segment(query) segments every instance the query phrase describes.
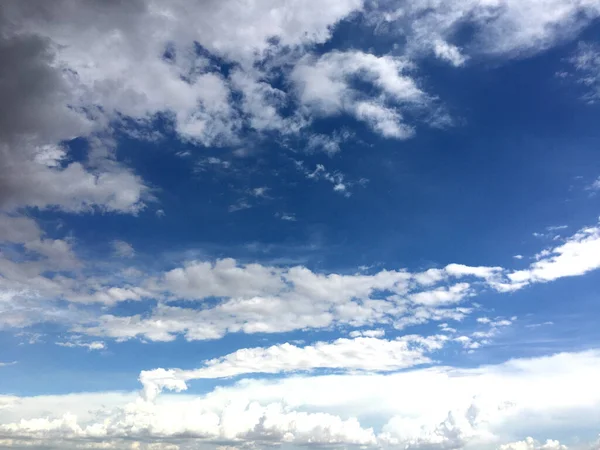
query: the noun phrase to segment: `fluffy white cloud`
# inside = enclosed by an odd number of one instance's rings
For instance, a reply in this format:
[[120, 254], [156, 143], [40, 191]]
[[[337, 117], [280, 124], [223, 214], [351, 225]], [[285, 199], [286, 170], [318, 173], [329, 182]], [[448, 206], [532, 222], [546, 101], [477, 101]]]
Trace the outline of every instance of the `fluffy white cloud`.
[[[580, 353], [565, 353], [543, 358], [513, 360], [502, 364], [465, 369], [443, 367], [415, 370], [385, 375], [363, 374], [300, 376], [271, 380], [244, 380], [228, 387], [220, 387], [204, 395], [162, 394], [150, 402], [137, 398], [135, 394], [107, 393], [35, 397], [0, 397], [0, 430], [3, 439], [39, 439], [44, 445], [69, 438], [71, 445], [88, 442], [114, 442], [117, 448], [125, 448], [124, 438], [145, 444], [156, 443], [186, 445], [205, 443], [236, 445], [296, 444], [345, 446], [356, 444], [372, 448], [485, 449], [510, 448], [563, 450], [557, 442], [538, 443], [526, 437], [533, 432], [547, 436], [560, 435], [573, 428], [595, 433], [600, 419], [600, 392], [594, 382], [600, 375], [600, 355], [595, 351]], [[520, 437], [524, 442], [509, 444], [514, 436]]]
[[[70, 241], [44, 239], [35, 223], [23, 217], [4, 215], [0, 221], [2, 233], [14, 241], [34, 239], [23, 244], [25, 249], [38, 257], [24, 262], [0, 257], [0, 273], [4, 277], [1, 325], [12, 327], [23, 327], [42, 321], [60, 321], [75, 333], [124, 340], [138, 337], [155, 341], [171, 341], [181, 334], [188, 340], [218, 339], [228, 333], [272, 333], [345, 326], [358, 328], [386, 325], [399, 329], [434, 321], [461, 321], [475, 310], [470, 302], [481, 291], [490, 287], [500, 292], [515, 291], [533, 283], [550, 281], [561, 277], [581, 275], [600, 266], [598, 245], [600, 241], [598, 227], [583, 228], [553, 249], [542, 252], [528, 268], [512, 272], [498, 267], [474, 267], [456, 264], [415, 273], [404, 270], [384, 270], [371, 274], [316, 273], [303, 266], [276, 267], [257, 264], [239, 264], [236, 260], [193, 261], [161, 274], [146, 277], [139, 270], [127, 271], [118, 276], [82, 278], [76, 274], [87, 267], [72, 252]], [[144, 313], [132, 315], [114, 315], [109, 308], [99, 315], [88, 308], [76, 308], [73, 304], [102, 304], [109, 307], [119, 302], [132, 301], [149, 302]], [[465, 348], [476, 349], [482, 342], [463, 341]], [[72, 304], [67, 310], [56, 301], [66, 300]], [[68, 271], [59, 275], [48, 275], [57, 268]], [[193, 303], [172, 305], [182, 299]]]
[[[407, 75], [411, 66], [405, 59], [388, 56], [377, 56], [357, 51], [341, 52], [334, 51], [318, 57], [306, 56], [297, 63], [291, 75], [291, 79], [296, 84], [301, 102], [320, 115], [335, 115], [344, 112], [354, 115], [357, 119], [365, 122], [377, 132], [386, 137], [405, 138], [412, 136], [414, 130], [403, 121], [402, 110], [422, 106], [427, 100], [425, 93], [419, 89], [413, 78]], [[358, 78], [373, 85], [379, 92], [379, 97], [370, 98], [352, 86], [352, 78]]]
[[206, 361], [202, 368], [191, 370], [172, 369], [168, 370], [160, 369], [141, 372], [140, 379], [147, 399], [152, 398], [164, 388], [179, 391], [186, 389], [186, 381], [207, 378], [224, 378], [253, 373], [276, 373], [302, 371], [309, 371], [315, 369], [331, 369], [381, 372], [392, 371], [432, 362], [427, 355], [442, 348], [449, 338], [442, 335], [423, 337], [416, 335], [406, 335], [393, 340], [388, 340], [371, 337], [357, 337], [353, 339], [340, 338], [332, 342], [317, 342], [303, 347], [299, 347], [288, 343], [276, 345], [266, 348], [256, 348], [242, 349], [222, 357]]
[[582, 229], [567, 239], [563, 244], [541, 253], [537, 261], [533, 263], [526, 269], [510, 273], [508, 277], [514, 285], [519, 286], [529, 283], [540, 282], [546, 282], [565, 277], [581, 275], [600, 267], [600, 227], [596, 226]]
[[[112, 118], [116, 112], [142, 121], [159, 112], [167, 112], [173, 115], [176, 129], [182, 137], [207, 145], [234, 142], [244, 122], [258, 130], [271, 128], [294, 129], [299, 125], [280, 118], [276, 110], [285, 95], [263, 80], [268, 75], [253, 67], [255, 62], [267, 59], [281, 48], [297, 47], [324, 42], [329, 39], [332, 27], [341, 19], [362, 7], [362, 0], [325, 1], [316, 13], [301, 0], [296, 0], [282, 4], [273, 0], [209, 2], [191, 6], [184, 2], [137, 1], [129, 4], [115, 2], [101, 6], [83, 5], [71, 0], [62, 0], [58, 8], [63, 12], [60, 16], [41, 2], [35, 2], [36, 6], [24, 7], [17, 2], [8, 2], [6, 14], [18, 27], [19, 32], [30, 32], [48, 38], [58, 46], [58, 60], [73, 73], [71, 90], [76, 91], [78, 104], [102, 106], [102, 113]], [[227, 80], [210, 59], [196, 51], [195, 41], [212, 54], [240, 65]], [[241, 92], [243, 100], [239, 108], [231, 100], [232, 89]]]
[[412, 294], [410, 298], [413, 302], [420, 305], [437, 306], [451, 304], [459, 302], [469, 294], [470, 285], [467, 283], [460, 283], [447, 287], [441, 287], [437, 289], [429, 291], [425, 291]]
[[559, 441], [553, 440], [548, 440], [544, 443], [539, 442], [530, 437], [528, 437], [524, 440], [502, 445], [499, 448], [499, 450], [567, 450], [567, 446], [561, 445]]
[[119, 257], [126, 258], [130, 258], [135, 256], [135, 250], [132, 245], [127, 242], [120, 240], [116, 240], [112, 242], [113, 251], [113, 255]]
[[[283, 132], [296, 132], [308, 120], [300, 116], [283, 121], [276, 111], [286, 95], [269, 85], [267, 71], [253, 69], [254, 62], [268, 59], [281, 48], [295, 48], [327, 41], [336, 22], [362, 7], [362, 0], [325, 1], [317, 13], [298, 0], [283, 4], [270, 0], [255, 2], [206, 2], [193, 6], [178, 1], [166, 3], [153, 1], [113, 2], [94, 5], [62, 0], [51, 9], [44, 1], [22, 2], [9, 0], [3, 4], [0, 56], [4, 62], [0, 74], [3, 105], [10, 114], [3, 114], [0, 123], [2, 137], [0, 141], [0, 209], [15, 210], [25, 207], [56, 208], [71, 212], [98, 210], [136, 214], [151, 196], [144, 182], [114, 158], [114, 145], [104, 138], [90, 149], [86, 160], [73, 162], [63, 142], [74, 138], [110, 135], [111, 124], [127, 118], [142, 127], [158, 113], [165, 113], [174, 120], [175, 129], [181, 138], [205, 145], [236, 143], [239, 131], [246, 125], [257, 130], [278, 129]], [[197, 53], [196, 42], [214, 55], [239, 66], [227, 79], [209, 58]], [[137, 138], [155, 138], [154, 133], [125, 127], [126, 132]], [[233, 92], [240, 92], [243, 100], [239, 105], [232, 101]]]
[[[457, 308], [454, 304], [446, 310], [444, 303], [457, 303], [466, 293], [468, 285], [458, 284], [450, 288], [414, 297], [405, 295], [410, 291], [411, 274], [404, 271], [381, 271], [372, 275], [319, 274], [301, 266], [282, 268], [269, 267], [256, 264], [240, 265], [228, 258], [212, 264], [207, 262], [193, 262], [182, 268], [175, 269], [158, 278], [149, 280], [144, 288], [158, 297], [164, 296], [164, 303], [159, 304], [150, 315], [140, 315], [125, 317], [106, 314], [74, 328], [78, 332], [121, 339], [143, 336], [148, 339], [168, 341], [175, 339], [176, 334], [184, 333], [187, 340], [212, 339], [221, 337], [228, 332], [263, 333], [283, 332], [306, 328], [321, 328], [344, 324], [357, 327], [379, 323], [391, 323], [400, 328], [409, 324], [409, 319], [418, 322], [443, 319], [462, 319], [468, 310]], [[167, 305], [173, 299], [202, 300], [216, 297], [222, 299], [215, 304], [191, 308]]]
[[[469, 55], [485, 55], [509, 57], [526, 55], [544, 50], [558, 42], [572, 38], [587, 25], [600, 15], [600, 3], [596, 0], [491, 0], [487, 1], [473, 0], [458, 0], [446, 1], [434, 0], [425, 2], [414, 0], [398, 5], [390, 1], [390, 8], [376, 9], [370, 15], [380, 28], [392, 34], [400, 28], [407, 41], [408, 50], [414, 54], [430, 52], [456, 66], [463, 64]], [[474, 32], [460, 50], [451, 43], [463, 26], [471, 26]]]

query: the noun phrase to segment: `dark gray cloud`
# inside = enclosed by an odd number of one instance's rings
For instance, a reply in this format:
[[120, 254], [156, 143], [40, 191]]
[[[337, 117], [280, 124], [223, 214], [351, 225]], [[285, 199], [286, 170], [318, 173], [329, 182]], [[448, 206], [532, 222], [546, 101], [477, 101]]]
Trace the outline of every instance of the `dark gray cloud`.
[[[90, 120], [78, 105], [77, 96], [78, 90], [77, 77], [60, 63], [56, 56], [56, 45], [49, 38], [27, 31], [29, 20], [49, 20], [55, 12], [48, 6], [48, 2], [21, 2], [7, 1], [0, 6], [0, 102], [0, 209], [11, 210], [29, 206], [44, 208], [52, 206], [73, 211], [78, 211], [96, 206], [111, 210], [129, 210], [137, 208], [143, 189], [139, 179], [123, 168], [111, 163], [109, 172], [88, 167], [78, 163], [64, 164], [68, 155], [60, 143], [81, 136], [85, 137], [98, 130], [102, 123]], [[133, 202], [120, 199], [108, 182], [115, 182], [129, 193], [133, 193]], [[57, 4], [53, 2], [52, 7], [58, 9]]]

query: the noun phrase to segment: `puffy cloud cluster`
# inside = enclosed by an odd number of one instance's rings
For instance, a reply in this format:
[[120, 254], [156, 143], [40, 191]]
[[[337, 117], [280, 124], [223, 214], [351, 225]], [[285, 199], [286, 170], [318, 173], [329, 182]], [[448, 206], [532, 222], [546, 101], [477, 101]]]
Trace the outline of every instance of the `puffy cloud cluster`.
[[528, 436], [525, 440], [502, 445], [500, 446], [499, 450], [567, 450], [566, 446], [555, 440], [548, 440], [544, 443], [539, 442]]
[[[559, 42], [573, 38], [585, 27], [600, 15], [600, 3], [596, 0], [456, 0], [446, 1], [436, 0], [423, 2], [414, 0], [400, 4], [390, 2], [382, 9], [377, 9], [371, 13], [370, 18], [377, 23], [381, 33], [392, 33], [396, 30], [401, 30], [402, 35], [406, 37], [409, 51], [415, 54], [430, 52], [456, 66], [462, 66], [470, 56], [488, 56], [515, 57], [532, 54], [546, 49]], [[470, 37], [464, 41], [461, 49], [452, 43], [460, 32], [466, 28], [471, 28]]]
[[[357, 327], [387, 324], [399, 329], [432, 321], [461, 320], [473, 310], [464, 303], [483, 289], [489, 288], [502, 292], [519, 290], [530, 284], [583, 274], [600, 267], [598, 244], [600, 240], [598, 227], [588, 227], [577, 232], [555, 248], [544, 250], [529, 268], [512, 272], [500, 267], [476, 267], [454, 264], [417, 273], [383, 270], [371, 275], [360, 274], [348, 275], [315, 273], [304, 267], [270, 267], [257, 264], [241, 265], [230, 259], [220, 260], [214, 263], [192, 262], [183, 267], [172, 270], [145, 283], [142, 289], [164, 299], [149, 316], [138, 315], [126, 317], [106, 314], [74, 330], [91, 335], [125, 339], [139, 336], [152, 340], [169, 341], [182, 332], [188, 340], [215, 339], [231, 332], [268, 333], [346, 325]], [[193, 308], [168, 305], [173, 299], [202, 300], [209, 298], [223, 299], [212, 306]], [[469, 342], [476, 348], [480, 343]]]
[[[342, 113], [351, 115], [385, 137], [408, 138], [415, 132], [407, 116], [431, 106], [430, 97], [416, 85], [408, 58], [431, 52], [457, 66], [465, 63], [470, 53], [510, 55], [542, 50], [560, 40], [572, 37], [600, 13], [598, 0], [507, 0], [487, 1], [471, 0], [389, 3], [365, 6], [362, 0], [323, 1], [317, 10], [306, 6], [306, 1], [211, 1], [190, 5], [184, 1], [162, 2], [150, 0], [104, 2], [100, 4], [61, 0], [51, 8], [44, 0], [2, 2], [0, 48], [2, 62], [0, 91], [6, 113], [0, 119], [0, 208], [14, 210], [24, 207], [57, 208], [72, 212], [94, 210], [136, 213], [150, 196], [147, 184], [114, 158], [115, 146], [110, 140], [111, 124], [127, 118], [142, 126], [160, 113], [171, 117], [178, 136], [206, 146], [238, 143], [243, 129], [295, 133], [316, 117]], [[366, 24], [377, 24], [377, 33], [402, 31], [407, 40], [404, 56], [370, 54], [359, 50], [333, 51], [319, 55], [311, 54], [312, 46], [328, 42], [338, 21], [366, 13]], [[573, 62], [583, 75], [582, 81], [595, 88], [597, 76], [594, 49], [583, 45]], [[63, 143], [77, 137], [94, 138], [86, 160], [73, 161]], [[449, 42], [464, 24], [475, 26], [474, 38], [462, 50]], [[133, 136], [153, 139], [152, 132], [124, 128]], [[374, 87], [371, 94], [354, 86], [357, 79]], [[289, 81], [287, 91], [273, 81], [282, 75]], [[297, 102], [299, 107], [290, 115], [281, 112]], [[233, 67], [228, 74], [220, 70], [224, 62]], [[336, 151], [335, 141], [328, 151]]]
[[[564, 277], [581, 275], [600, 267], [598, 246], [600, 232], [598, 227], [587, 227], [577, 232], [555, 247], [541, 251], [527, 269], [512, 271], [498, 267], [475, 267], [452, 263], [444, 267], [417, 272], [402, 270], [382, 270], [369, 274], [318, 273], [302, 266], [270, 266], [259, 264], [242, 264], [230, 258], [214, 261], [191, 261], [182, 266], [154, 276], [145, 276], [134, 268], [110, 277], [81, 277], [86, 265], [75, 256], [69, 240], [46, 239], [34, 220], [19, 216], [3, 215], [0, 219], [0, 235], [5, 241], [20, 244], [31, 255], [27, 261], [11, 260], [10, 255], [0, 257], [0, 273], [4, 277], [3, 314], [0, 320], [4, 327], [22, 327], [45, 321], [60, 322], [80, 334], [124, 340], [138, 337], [154, 341], [172, 341], [181, 333], [189, 340], [217, 339], [228, 333], [274, 333], [305, 329], [318, 329], [347, 326], [356, 328], [386, 325], [398, 329], [434, 321], [445, 322], [462, 320], [474, 310], [471, 300], [484, 290], [514, 291], [535, 283], [547, 282]], [[146, 304], [146, 312], [132, 315], [112, 314], [110, 307], [125, 301], [137, 301]], [[108, 307], [101, 315], [88, 308], [77, 308], [77, 304]], [[477, 348], [481, 343], [464, 340], [463, 345]], [[65, 300], [73, 305], [67, 309], [59, 303]], [[47, 273], [61, 269], [61, 274]]]
[[[427, 100], [426, 95], [417, 86], [414, 80], [407, 73], [411, 66], [405, 59], [389, 56], [377, 56], [357, 51], [348, 52], [331, 52], [318, 57], [308, 56], [299, 61], [290, 76], [298, 87], [300, 100], [319, 115], [331, 115], [347, 113], [366, 123], [383, 136], [398, 138], [409, 138], [414, 132], [413, 128], [406, 124], [401, 113], [401, 107], [422, 106]], [[353, 87], [352, 82], [355, 77], [371, 84], [381, 93], [375, 99], [367, 97], [363, 91]]]
[[[39, 448], [51, 447], [53, 442], [66, 442], [65, 448], [91, 443], [112, 445], [116, 448], [130, 448], [132, 440], [144, 445], [178, 445], [182, 449], [203, 444], [236, 446], [299, 445], [345, 447], [357, 444], [366, 448], [439, 449], [565, 449], [557, 441], [538, 442], [527, 437], [531, 429], [558, 435], [575, 426], [583, 430], [597, 430], [600, 413], [600, 393], [594, 382], [599, 376], [600, 356], [593, 352], [565, 353], [543, 358], [514, 360], [498, 365], [464, 369], [438, 367], [384, 375], [340, 375], [298, 376], [273, 380], [244, 380], [228, 387], [221, 387], [202, 395], [178, 394], [162, 394], [149, 402], [133, 394], [114, 393], [82, 394], [36, 397], [0, 397], [0, 404], [7, 405], [0, 410], [0, 438], [6, 440], [39, 440]], [[522, 436], [523, 441], [507, 444], [514, 435]]]
[[[407, 2], [401, 6], [384, 3], [364, 9], [363, 0], [324, 1], [316, 11], [300, 0], [283, 3], [270, 0], [256, 2], [212, 1], [192, 5], [179, 1], [166, 3], [153, 0], [92, 4], [61, 0], [52, 8], [40, 0], [25, 2], [10, 0], [2, 3], [0, 49], [3, 108], [11, 112], [0, 117], [0, 209], [15, 210], [23, 207], [56, 208], [71, 212], [95, 210], [136, 213], [150, 197], [147, 184], [115, 158], [115, 144], [110, 140], [111, 124], [127, 118], [142, 126], [160, 113], [171, 117], [179, 137], [207, 146], [238, 143], [242, 129], [271, 130], [294, 134], [316, 117], [342, 113], [351, 115], [385, 137], [408, 138], [415, 132], [407, 117], [431, 106], [431, 98], [416, 85], [408, 58], [430, 51], [458, 66], [465, 63], [470, 53], [512, 54], [543, 49], [573, 35], [600, 13], [600, 6], [596, 0], [493, 1]], [[378, 23], [378, 33], [402, 29], [408, 40], [406, 56], [377, 55], [357, 50], [333, 51], [319, 55], [309, 53], [313, 45], [328, 42], [338, 21], [359, 13]], [[593, 48], [584, 45], [573, 60], [585, 83], [593, 86], [596, 78]], [[63, 143], [77, 137], [90, 138], [90, 149], [85, 160], [74, 161]], [[476, 25], [474, 41], [463, 51], [448, 42], [463, 24]], [[281, 75], [290, 79], [288, 92], [272, 81]], [[153, 133], [129, 128], [133, 137], [154, 138]], [[356, 80], [370, 84], [376, 92], [370, 94], [354, 85]], [[280, 112], [296, 101], [300, 107], [289, 116]], [[233, 66], [227, 75], [219, 69], [222, 62]], [[326, 151], [336, 151], [339, 145], [334, 142]]]
[[[213, 263], [196, 261], [168, 272], [160, 277], [149, 280], [143, 288], [163, 299], [150, 316], [124, 316], [104, 315], [86, 325], [75, 328], [80, 333], [124, 339], [140, 336], [153, 340], [169, 341], [175, 339], [175, 334], [184, 333], [187, 340], [212, 339], [219, 338], [228, 332], [263, 333], [282, 332], [308, 328], [325, 328], [334, 325], [348, 325], [357, 327], [386, 322], [400, 329], [410, 324], [443, 319], [461, 319], [471, 310], [456, 305], [470, 295], [469, 283], [452, 284], [448, 287], [423, 290], [410, 273], [403, 270], [395, 271], [383, 270], [372, 275], [356, 274], [352, 275], [320, 274], [301, 266], [284, 268], [268, 267], [258, 264], [240, 265], [231, 258]], [[193, 308], [170, 305], [171, 301], [182, 299], [197, 301], [215, 297], [222, 300], [211, 306]], [[451, 281], [456, 275], [445, 275]]]

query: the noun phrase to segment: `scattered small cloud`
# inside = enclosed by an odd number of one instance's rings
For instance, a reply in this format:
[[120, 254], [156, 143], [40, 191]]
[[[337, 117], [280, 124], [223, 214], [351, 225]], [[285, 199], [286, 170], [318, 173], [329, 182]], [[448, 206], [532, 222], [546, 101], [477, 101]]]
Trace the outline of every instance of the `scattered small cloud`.
[[568, 228], [568, 225], [559, 225], [555, 226], [549, 226], [545, 229], [548, 231], [557, 231], [564, 230]]
[[600, 176], [585, 188], [587, 191], [593, 191], [594, 193], [598, 191], [600, 191]]
[[263, 187], [258, 187], [251, 189], [249, 193], [254, 197], [259, 198], [269, 198], [267, 194], [269, 190], [269, 188], [265, 186], [261, 186]]
[[349, 333], [349, 336], [352, 338], [362, 337], [375, 338], [380, 338], [384, 336], [385, 336], [385, 330], [381, 329], [374, 329], [370, 330], [356, 330]]
[[514, 254], [513, 258], [519, 260], [521, 260], [525, 257], [523, 255], [519, 254], [515, 255]]
[[550, 326], [554, 325], [554, 322], [550, 321], [548, 321], [541, 323], [537, 323], [525, 325], [526, 328], [537, 328], [545, 326]]
[[126, 258], [131, 258], [135, 256], [135, 250], [132, 245], [124, 241], [120, 240], [115, 240], [112, 242], [113, 254], [115, 257]]
[[20, 345], [27, 344], [31, 345], [45, 342], [41, 339], [45, 336], [43, 334], [39, 333], [23, 331], [15, 334], [18, 337], [26, 339], [18, 344]]
[[4, 367], [11, 366], [17, 364], [17, 361], [5, 362], [1, 362], [0, 360], [0, 367]]
[[220, 158], [214, 157], [207, 157], [196, 162], [195, 171], [200, 172], [204, 172], [210, 170], [226, 170], [231, 169], [232, 165], [230, 161], [224, 160]]
[[72, 348], [86, 348], [90, 351], [98, 351], [106, 349], [105, 343], [101, 341], [85, 342], [80, 341], [76, 339], [76, 340], [64, 342], [56, 342], [56, 345], [63, 347]]
[[279, 213], [275, 213], [275, 217], [279, 218], [281, 220], [285, 221], [294, 222], [297, 220], [295, 214], [291, 213], [281, 213], [277, 212]]
[[592, 104], [600, 100], [600, 45], [595, 43], [581, 42], [572, 57], [567, 60], [575, 70], [575, 76], [579, 84], [585, 87], [586, 91], [583, 97], [584, 101]]
[[240, 200], [233, 204], [229, 206], [228, 211], [231, 213], [235, 212], [252, 208], [252, 205], [245, 199], [240, 199]]
[[341, 151], [341, 144], [349, 139], [353, 136], [353, 133], [347, 130], [337, 131], [330, 134], [313, 134], [309, 136], [306, 149], [307, 151], [312, 152], [322, 151], [330, 156], [332, 156]]
[[333, 191], [341, 194], [345, 197], [349, 197], [352, 195], [349, 188], [357, 184], [363, 186], [369, 181], [367, 179], [363, 178], [355, 182], [345, 180], [345, 175], [338, 171], [331, 172], [327, 170], [323, 164], [317, 164], [314, 170], [307, 169], [302, 161], [296, 161], [296, 168], [305, 174], [304, 175], [307, 179], [314, 180], [323, 180], [331, 183], [333, 187]]

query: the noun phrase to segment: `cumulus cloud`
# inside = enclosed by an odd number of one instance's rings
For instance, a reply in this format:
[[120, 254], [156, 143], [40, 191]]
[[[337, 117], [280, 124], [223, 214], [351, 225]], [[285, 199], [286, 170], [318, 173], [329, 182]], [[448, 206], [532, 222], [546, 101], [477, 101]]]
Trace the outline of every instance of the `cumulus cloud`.
[[[322, 4], [318, 14], [306, 8], [304, 2], [297, 0], [284, 5], [274, 1], [246, 2], [242, 8], [235, 2], [205, 2], [191, 7], [184, 2], [171, 2], [167, 5], [156, 1], [114, 2], [101, 5], [82, 5], [70, 0], [63, 0], [58, 7], [63, 13], [59, 16], [40, 1], [23, 7], [19, 2], [7, 2], [5, 14], [21, 33], [31, 33], [57, 45], [57, 59], [75, 76], [78, 104], [101, 106], [103, 114], [113, 119], [119, 114], [143, 121], [160, 112], [170, 113], [180, 137], [205, 145], [233, 143], [242, 127], [246, 124], [259, 131], [272, 128], [293, 131], [303, 124], [281, 118], [277, 109], [285, 100], [285, 94], [268, 83], [269, 74], [256, 68], [255, 62], [267, 59], [280, 48], [299, 47], [327, 41], [334, 25], [349, 14], [362, 8], [362, 0], [328, 1]], [[227, 77], [223, 76], [210, 58], [197, 52], [194, 42], [199, 43], [208, 53], [239, 66]], [[242, 101], [237, 105], [232, 102], [233, 91], [241, 93]]]
[[[402, 114], [403, 109], [415, 108], [424, 104], [428, 98], [408, 73], [411, 66], [405, 59], [388, 56], [377, 56], [357, 51], [343, 52], [334, 51], [318, 57], [308, 56], [299, 61], [291, 74], [291, 78], [297, 87], [300, 101], [318, 114], [328, 116], [345, 112], [366, 123], [375, 131], [386, 137], [404, 139], [412, 136], [414, 132], [413, 128], [405, 123]], [[379, 92], [379, 96], [369, 98], [361, 91], [353, 87], [351, 79], [355, 77], [373, 85]]]
[[385, 334], [385, 330], [381, 329], [374, 329], [370, 330], [355, 330], [349, 333], [349, 336], [353, 338], [360, 337], [382, 338]]
[[[74, 254], [69, 240], [45, 239], [36, 224], [25, 217], [3, 215], [0, 219], [0, 232], [13, 241], [32, 239], [24, 243], [24, 250], [38, 256], [27, 261], [13, 260], [8, 255], [0, 258], [0, 272], [4, 277], [3, 315], [0, 321], [4, 326], [21, 327], [44, 321], [60, 321], [76, 333], [123, 340], [137, 337], [155, 341], [171, 341], [181, 334], [188, 340], [218, 339], [229, 333], [276, 333], [304, 329], [317, 329], [346, 326], [357, 328], [388, 325], [399, 330], [433, 321], [461, 321], [475, 310], [471, 302], [481, 291], [491, 288], [499, 292], [512, 292], [535, 283], [551, 281], [563, 277], [581, 275], [597, 268], [600, 263], [594, 259], [597, 254], [598, 227], [587, 227], [566, 238], [562, 244], [542, 252], [526, 269], [509, 271], [500, 267], [482, 267], [454, 264], [413, 273], [403, 270], [384, 270], [371, 274], [318, 273], [302, 266], [270, 266], [259, 264], [242, 264], [232, 259], [209, 261], [191, 261], [166, 272], [146, 277], [140, 270], [130, 270], [118, 275], [83, 279], [75, 274], [86, 267]], [[109, 307], [125, 301], [145, 301], [149, 299], [156, 303], [147, 303], [144, 312], [131, 315], [113, 314]], [[83, 304], [99, 304], [109, 308], [101, 314], [92, 314], [90, 310], [75, 307]], [[57, 269], [65, 271], [60, 277], [47, 273]], [[67, 300], [72, 305], [67, 311], [59, 302]], [[188, 304], [174, 303], [181, 300], [192, 302]]]
[[508, 444], [504, 444], [499, 447], [499, 450], [567, 450], [567, 446], [561, 445], [559, 441], [555, 440], [548, 440], [544, 443], [539, 442], [528, 436], [526, 439]]
[[125, 258], [130, 258], [135, 256], [135, 250], [131, 244], [127, 242], [120, 240], [116, 240], [112, 242], [113, 255], [118, 257]]
[[[36, 397], [0, 397], [0, 402], [11, 406], [0, 410], [0, 431], [3, 439], [38, 439], [44, 444], [66, 440], [72, 446], [88, 442], [114, 442], [116, 448], [131, 448], [131, 439], [146, 445], [154, 443], [186, 445], [211, 444], [245, 446], [274, 444], [347, 446], [360, 445], [370, 448], [436, 449], [463, 448], [498, 449], [502, 444], [508, 449], [564, 449], [555, 441], [538, 442], [522, 434], [522, 442], [507, 444], [515, 434], [527, 429], [541, 429], [551, 423], [552, 433], [560, 434], [576, 425], [578, 429], [596, 431], [600, 412], [600, 391], [594, 388], [600, 365], [598, 352], [591, 351], [580, 353], [564, 353], [542, 358], [513, 360], [505, 363], [465, 369], [442, 367], [414, 370], [391, 374], [295, 376], [282, 379], [244, 380], [227, 387], [220, 387], [202, 395], [163, 393], [149, 402], [133, 394], [115, 393], [80, 394]], [[165, 381], [170, 374], [162, 373]]]

